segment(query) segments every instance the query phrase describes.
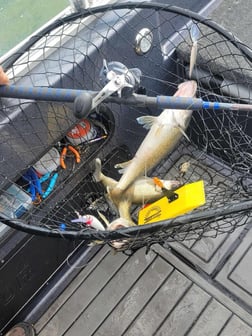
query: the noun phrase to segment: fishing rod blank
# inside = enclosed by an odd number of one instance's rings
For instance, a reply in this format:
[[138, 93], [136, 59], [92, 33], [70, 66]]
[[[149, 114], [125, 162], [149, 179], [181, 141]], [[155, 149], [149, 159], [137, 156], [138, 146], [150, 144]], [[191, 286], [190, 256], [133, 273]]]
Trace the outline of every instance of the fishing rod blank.
[[[77, 109], [76, 116], [80, 118], [88, 114], [91, 110], [92, 100], [98, 92], [85, 90], [67, 89], [54, 88], [36, 87], [17, 86], [11, 85], [0, 86], [0, 97], [46, 101], [65, 102], [74, 102], [78, 96], [78, 100], [76, 103]], [[200, 98], [166, 96], [150, 97], [143, 95], [134, 94], [129, 97], [119, 97], [111, 96], [105, 99], [104, 102], [111, 102], [119, 104], [129, 105], [133, 106], [152, 107], [164, 109], [192, 109], [197, 110], [201, 109], [212, 110], [241, 110], [252, 111], [252, 104], [243, 104], [205, 101]]]

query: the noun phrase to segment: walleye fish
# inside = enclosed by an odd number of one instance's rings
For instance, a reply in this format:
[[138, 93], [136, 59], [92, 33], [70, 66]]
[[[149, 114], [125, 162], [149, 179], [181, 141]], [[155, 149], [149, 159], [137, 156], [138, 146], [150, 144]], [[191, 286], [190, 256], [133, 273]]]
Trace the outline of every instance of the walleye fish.
[[196, 24], [192, 24], [190, 31], [191, 41], [192, 39], [192, 45], [190, 57], [189, 74], [189, 78], [193, 77], [192, 76], [192, 72], [195, 65], [197, 56], [198, 48], [198, 41], [200, 34], [200, 32], [198, 27]]
[[132, 222], [130, 214], [130, 208], [132, 204], [136, 204], [140, 205], [148, 202], [153, 202], [165, 196], [171, 195], [173, 190], [174, 190], [181, 186], [181, 182], [174, 180], [162, 180], [155, 177], [153, 178], [143, 176], [136, 179], [128, 188], [120, 199], [113, 198], [113, 190], [117, 185], [117, 181], [103, 174], [101, 170], [101, 161], [98, 157], [95, 161], [95, 170], [93, 174], [94, 179], [98, 182], [102, 183], [106, 189], [111, 199], [118, 209], [120, 217]]
[[[117, 184], [110, 193], [112, 199], [119, 200], [122, 195], [137, 178], [144, 175], [159, 162], [163, 158], [173, 150], [183, 135], [187, 137], [185, 133], [191, 117], [192, 111], [190, 110], [181, 110], [165, 109], [158, 117], [150, 116], [145, 116], [137, 118], [138, 123], [142, 124], [149, 131], [140, 146], [132, 160], [128, 162], [128, 164], [122, 176]], [[197, 83], [194, 81], [187, 81], [179, 85], [177, 91], [174, 96], [189, 97], [194, 97], [197, 89]]]

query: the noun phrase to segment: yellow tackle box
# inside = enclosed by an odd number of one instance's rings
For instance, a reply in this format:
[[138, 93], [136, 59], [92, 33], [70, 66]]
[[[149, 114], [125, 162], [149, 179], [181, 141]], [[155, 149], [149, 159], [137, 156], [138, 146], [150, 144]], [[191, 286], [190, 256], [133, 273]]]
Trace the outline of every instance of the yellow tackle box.
[[168, 197], [164, 197], [157, 201], [151, 204], [146, 206], [139, 211], [138, 218], [138, 224], [140, 225], [147, 224], [176, 217], [184, 214], [196, 208], [205, 204], [205, 195], [204, 184], [203, 179], [183, 186], [175, 191], [175, 196], [174, 200], [169, 199]]

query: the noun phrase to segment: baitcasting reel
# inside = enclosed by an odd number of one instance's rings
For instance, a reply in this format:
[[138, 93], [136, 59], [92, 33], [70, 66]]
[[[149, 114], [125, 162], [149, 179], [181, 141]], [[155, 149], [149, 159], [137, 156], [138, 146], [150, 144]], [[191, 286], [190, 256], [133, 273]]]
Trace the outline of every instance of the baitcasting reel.
[[110, 96], [117, 96], [125, 98], [130, 97], [139, 87], [141, 75], [141, 71], [137, 68], [128, 69], [125, 65], [119, 62], [113, 61], [108, 63], [105, 59], [103, 62], [103, 66], [100, 73], [100, 81], [103, 86], [102, 90], [94, 96], [88, 93], [84, 93], [76, 97], [74, 104], [74, 113], [77, 118], [82, 118], [86, 117], [89, 113], [103, 101]]

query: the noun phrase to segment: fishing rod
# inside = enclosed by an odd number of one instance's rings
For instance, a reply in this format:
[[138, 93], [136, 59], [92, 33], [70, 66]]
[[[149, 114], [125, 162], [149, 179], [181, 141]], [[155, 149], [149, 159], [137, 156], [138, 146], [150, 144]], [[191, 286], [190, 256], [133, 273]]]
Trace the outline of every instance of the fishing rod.
[[71, 89], [21, 86], [9, 85], [0, 86], [0, 97], [25, 99], [43, 101], [70, 102], [74, 102], [74, 113], [77, 118], [82, 118], [88, 115], [96, 107], [102, 102], [106, 103], [108, 102], [139, 107], [148, 107], [164, 109], [171, 109], [198, 110], [202, 109], [211, 110], [241, 110], [252, 111], [252, 104], [247, 104], [205, 101], [200, 98], [173, 96], [161, 96], [151, 97], [144, 95], [136, 94], [140, 83], [142, 74], [140, 69], [136, 68], [129, 69], [123, 64], [117, 61], [107, 62], [104, 58], [99, 77], [103, 87], [100, 91], [81, 90]]
[[[0, 86], [0, 97], [24, 99], [44, 101], [67, 102], [75, 102], [77, 107], [76, 114], [77, 117], [81, 118], [88, 114], [94, 108], [93, 99], [100, 93], [95, 91], [70, 89], [51, 88], [8, 85]], [[134, 94], [128, 97], [108, 96], [100, 102], [108, 103], [107, 102], [127, 105], [139, 107], [151, 107], [165, 109], [191, 109], [196, 110], [200, 109], [213, 110], [241, 110], [252, 111], [252, 104], [227, 103], [214, 101], [206, 101], [200, 98], [166, 96], [148, 97], [150, 96]]]

